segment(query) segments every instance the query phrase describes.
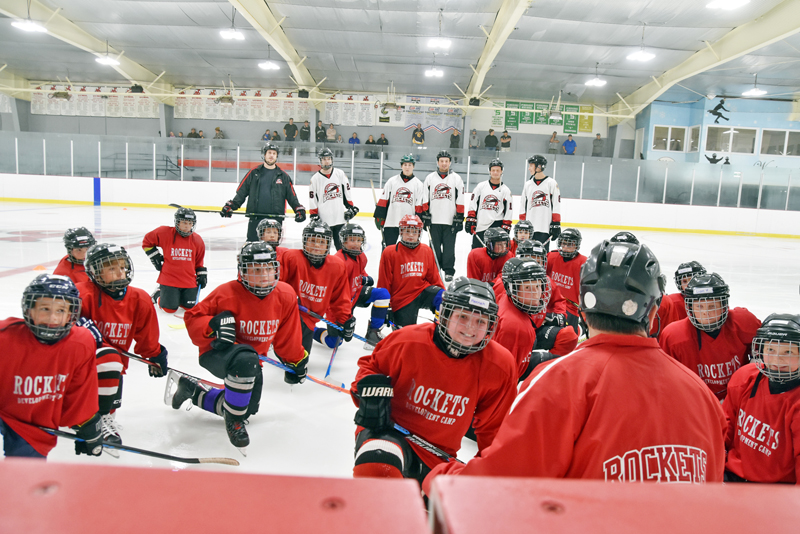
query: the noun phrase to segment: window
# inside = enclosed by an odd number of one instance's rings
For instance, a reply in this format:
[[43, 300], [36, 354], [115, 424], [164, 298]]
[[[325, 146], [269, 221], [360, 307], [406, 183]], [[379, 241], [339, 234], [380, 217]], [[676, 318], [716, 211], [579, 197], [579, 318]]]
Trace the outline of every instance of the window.
[[669, 136], [669, 128], [656, 126], [654, 129], [654, 133], [652, 147], [653, 150], [667, 150], [667, 143]]
[[788, 134], [788, 140], [786, 154], [787, 155], [797, 156], [800, 155], [800, 132], [796, 132], [790, 131]]
[[706, 151], [719, 152], [727, 151], [729, 140], [729, 136], [722, 134], [727, 128], [709, 126], [708, 128], [706, 142]]
[[717, 152], [740, 153], [751, 154], [755, 153], [755, 141], [757, 133], [757, 129], [749, 129], [738, 127], [717, 127], [709, 126], [707, 132], [706, 151]]
[[653, 132], [652, 150], [684, 152], [686, 134], [686, 127], [677, 127], [655, 126]]
[[689, 131], [689, 145], [688, 152], [699, 152], [700, 130], [700, 126], [694, 126]]
[[787, 132], [783, 131], [767, 130], [763, 130], [762, 135], [761, 154], [784, 155], [784, 149]]

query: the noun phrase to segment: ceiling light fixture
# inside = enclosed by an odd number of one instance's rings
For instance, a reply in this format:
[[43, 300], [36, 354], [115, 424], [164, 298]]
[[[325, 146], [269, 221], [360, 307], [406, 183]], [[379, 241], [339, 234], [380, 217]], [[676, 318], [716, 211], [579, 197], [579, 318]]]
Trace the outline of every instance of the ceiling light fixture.
[[435, 52], [433, 55], [433, 62], [431, 68], [425, 71], [425, 77], [432, 77], [441, 78], [444, 74], [443, 70], [437, 68], [435, 64]]
[[116, 59], [109, 56], [109, 51], [108, 40], [106, 40], [106, 46], [107, 48], [105, 56], [100, 56], [96, 58], [97, 62], [103, 65], [112, 66], [120, 65], [120, 62]]
[[641, 45], [639, 50], [627, 56], [627, 59], [630, 60], [642, 62], [646, 62], [651, 60], [656, 56], [653, 54], [645, 51], [644, 39], [644, 35], [646, 24], [643, 23], [642, 38]]
[[279, 70], [281, 67], [270, 59], [271, 55], [271, 49], [268, 44], [268, 59], [265, 61], [258, 64], [259, 67], [264, 70]]
[[729, 11], [732, 10], [737, 9], [749, 3], [751, 0], [715, 0], [711, 2], [705, 6], [710, 9], [717, 9]]
[[30, 6], [31, 0], [27, 0], [27, 18], [23, 20], [19, 20], [12, 22], [12, 26], [24, 31], [31, 32], [39, 32], [46, 33], [47, 29], [43, 26], [32, 20], [30, 16]]
[[742, 93], [742, 96], [751, 97], [766, 95], [767, 91], [757, 88], [757, 72], [755, 75], [754, 87], [747, 91]]
[[599, 78], [598, 73], [598, 69], [599, 63], [597, 61], [595, 71], [595, 78], [585, 82], [585, 86], [597, 87], [601, 87], [608, 83], [604, 80]]
[[561, 89], [559, 92], [558, 102], [556, 104], [555, 108], [552, 107], [552, 98], [551, 101], [550, 108], [551, 110], [548, 116], [549, 121], [562, 121], [562, 115], [560, 111], [558, 111], [560, 108], [560, 104], [562, 93]]
[[234, 21], [236, 12], [235, 8], [232, 8], [231, 27], [230, 29], [221, 30], [220, 33], [223, 39], [230, 40], [244, 40], [245, 38], [244, 34], [240, 31], [235, 28]]
[[443, 10], [441, 7], [439, 10], [439, 17], [438, 24], [439, 28], [438, 33], [438, 37], [432, 38], [428, 41], [428, 48], [437, 48], [445, 50], [449, 49], [451, 45], [451, 40], [446, 38], [442, 38], [442, 30]]

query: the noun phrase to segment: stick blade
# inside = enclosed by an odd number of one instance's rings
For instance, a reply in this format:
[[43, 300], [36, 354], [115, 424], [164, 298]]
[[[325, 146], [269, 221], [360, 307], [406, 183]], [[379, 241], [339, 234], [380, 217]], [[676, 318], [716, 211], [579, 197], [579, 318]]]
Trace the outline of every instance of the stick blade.
[[200, 464], [205, 464], [209, 463], [235, 466], [239, 466], [240, 462], [237, 460], [232, 458], [218, 457], [209, 457], [207, 458], [198, 458]]

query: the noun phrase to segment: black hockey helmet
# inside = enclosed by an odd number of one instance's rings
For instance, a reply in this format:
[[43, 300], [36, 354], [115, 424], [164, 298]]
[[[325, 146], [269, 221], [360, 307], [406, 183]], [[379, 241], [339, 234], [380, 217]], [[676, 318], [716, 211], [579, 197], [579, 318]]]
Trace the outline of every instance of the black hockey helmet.
[[[191, 208], [181, 207], [175, 212], [174, 219], [175, 226], [176, 230], [181, 236], [186, 237], [192, 234], [196, 224], [196, 214]], [[186, 232], [181, 231], [180, 226], [180, 221], [187, 221], [191, 222], [192, 226], [190, 230]]]
[[660, 301], [663, 295], [666, 279], [661, 273], [658, 260], [647, 246], [627, 243], [613, 243], [609, 241], [603, 241], [595, 247], [582, 268], [580, 285], [581, 309], [588, 314], [601, 313], [639, 323], [649, 330], [649, 313]]
[[680, 264], [675, 272], [675, 276], [674, 278], [677, 289], [682, 292], [683, 290], [683, 281], [686, 280], [687, 282], [694, 276], [698, 274], [706, 274], [707, 270], [697, 261], [691, 261]]
[[[728, 303], [730, 294], [729, 287], [717, 272], [694, 275], [683, 292], [684, 300], [687, 314], [691, 322], [697, 329], [708, 332], [712, 332], [721, 328], [727, 319], [729, 307]], [[702, 320], [696, 316], [694, 308], [695, 303], [707, 305]]]
[[[486, 249], [489, 256], [494, 259], [506, 254], [508, 250], [509, 238], [508, 234], [503, 228], [488, 228], [484, 234], [484, 240]], [[496, 244], [505, 243], [505, 249], [500, 252], [495, 250]]]
[[436, 161], [437, 159], [437, 163], [440, 158], [446, 158], [452, 161], [452, 157], [450, 153], [446, 150], [442, 150], [437, 154]]
[[490, 162], [489, 167], [488, 167], [490, 172], [493, 167], [500, 167], [501, 169], [505, 168], [503, 163], [500, 159], [496, 158]]
[[[79, 293], [72, 280], [65, 276], [46, 274], [40, 274], [24, 289], [21, 304], [25, 323], [40, 342], [47, 344], [52, 344], [66, 336], [80, 316], [81, 300]], [[66, 303], [67, 320], [63, 325], [51, 326], [45, 323], [35, 324], [31, 315], [36, 306], [37, 301], [42, 298], [53, 299], [51, 311], [57, 311], [60, 302]]]
[[[557, 243], [560, 255], [566, 260], [572, 259], [577, 256], [582, 240], [582, 236], [578, 229], [572, 228], [565, 228], [558, 237]], [[565, 252], [561, 246], [567, 244], [575, 244], [575, 250], [571, 252]]]
[[[240, 283], [249, 291], [259, 297], [265, 297], [276, 287], [280, 276], [280, 268], [276, 252], [268, 243], [261, 241], [245, 243], [237, 256], [237, 264]], [[274, 269], [274, 273], [270, 273], [269, 269]]]
[[544, 156], [540, 155], [535, 155], [527, 159], [528, 164], [533, 164], [542, 169], [542, 172], [546, 168], [547, 164], [547, 160]]
[[[502, 280], [506, 293], [513, 304], [522, 311], [529, 314], [535, 314], [544, 311], [552, 295], [552, 289], [544, 268], [537, 262], [531, 259], [525, 259], [516, 257], [508, 260], [504, 265], [502, 271]], [[535, 298], [535, 290], [530, 287], [538, 287], [539, 295]]]
[[621, 231], [614, 235], [609, 241], [613, 243], [624, 243], [639, 244], [639, 240], [637, 239], [635, 235], [630, 232], [626, 231]]
[[[416, 215], [405, 215], [400, 219], [399, 224], [400, 240], [402, 244], [409, 248], [416, 248], [420, 243], [420, 239], [423, 228], [423, 224], [421, 218]], [[403, 231], [403, 230], [409, 228], [416, 229], [417, 240], [412, 242], [405, 239], [407, 237]]]
[[[514, 227], [514, 240], [518, 242], [528, 239], [533, 239], [534, 230], [534, 226], [532, 222], [527, 220], [520, 220]], [[528, 232], [528, 237], [521, 237], [519, 233], [520, 231], [524, 231]]]
[[[328, 254], [332, 240], [332, 232], [328, 224], [319, 219], [311, 221], [303, 230], [302, 235], [303, 247], [303, 251], [305, 255], [311, 263], [317, 265], [323, 263]], [[317, 253], [313, 253], [308, 250], [308, 241], [313, 238], [321, 238], [327, 241], [324, 254]]]
[[317, 155], [320, 160], [327, 157], [334, 158], [332, 150], [326, 147], [319, 150]]
[[752, 360], [761, 373], [771, 381], [777, 383], [785, 383], [800, 380], [800, 315], [792, 314], [771, 314], [765, 320], [757, 331], [752, 341]]
[[[96, 284], [102, 288], [110, 292], [120, 291], [126, 288], [132, 282], [134, 271], [131, 259], [124, 247], [113, 244], [105, 243], [101, 243], [93, 245], [87, 252], [85, 263], [86, 272], [89, 278]], [[102, 275], [103, 270], [108, 267], [119, 262], [123, 261], [124, 277], [108, 282], [104, 281]]]
[[[266, 242], [275, 249], [276, 247], [280, 245], [282, 238], [282, 223], [276, 219], [270, 218], [265, 218], [258, 222], [256, 233], [260, 240]], [[277, 230], [278, 234], [277, 240], [271, 241], [264, 239], [264, 233], [267, 228], [274, 228]]]
[[[438, 329], [438, 333], [450, 353], [451, 357], [460, 358], [483, 349], [493, 337], [496, 328], [498, 315], [498, 308], [492, 287], [487, 283], [463, 277], [456, 277], [443, 294]], [[474, 313], [479, 313], [485, 321], [486, 330], [482, 338], [474, 344], [469, 345], [456, 341], [449, 332], [452, 321], [459, 321], [460, 312], [465, 312], [470, 315]], [[473, 325], [472, 332], [481, 329], [483, 325]]]
[[[363, 252], [363, 248], [366, 243], [366, 235], [364, 229], [359, 225], [351, 222], [346, 224], [340, 229], [339, 234], [340, 241], [342, 244], [342, 251], [352, 257], [360, 256]], [[352, 250], [345, 247], [345, 242], [350, 237], [356, 237], [361, 239], [361, 244], [356, 250]]]
[[271, 143], [267, 143], [267, 144], [263, 146], [261, 150], [261, 154], [262, 158], [264, 158], [267, 152], [271, 150], [276, 152], [276, 155], [279, 154], [279, 149], [275, 144]]
[[401, 166], [404, 163], [410, 163], [415, 164], [416, 162], [415, 158], [413, 154], [406, 154], [401, 157], [400, 162]]
[[78, 248], [87, 248], [97, 243], [91, 232], [86, 227], [78, 227], [66, 230], [63, 238], [63, 242], [71, 262], [75, 264], [83, 264], [84, 260], [79, 260], [74, 257], [72, 253], [73, 249]]
[[539, 241], [531, 239], [527, 239], [519, 243], [516, 252], [516, 257], [526, 259], [535, 259], [545, 270], [547, 265], [547, 252]]

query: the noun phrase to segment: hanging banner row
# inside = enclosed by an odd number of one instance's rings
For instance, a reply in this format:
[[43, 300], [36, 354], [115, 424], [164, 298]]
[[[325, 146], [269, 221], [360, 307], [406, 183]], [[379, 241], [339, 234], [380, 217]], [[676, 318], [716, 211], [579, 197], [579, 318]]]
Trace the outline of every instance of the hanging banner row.
[[[496, 109], [492, 121], [492, 127], [513, 131], [518, 130], [520, 125], [526, 124], [533, 125], [540, 125], [563, 126], [563, 133], [593, 132], [593, 116], [577, 115], [577, 113], [591, 113], [593, 107], [564, 104], [560, 105], [557, 110], [562, 113], [562, 119], [549, 119], [550, 111], [556, 111], [556, 105], [551, 109], [550, 104], [545, 102], [541, 103], [520, 102], [506, 101], [504, 105], [507, 110]], [[496, 107], [503, 108], [503, 103], [495, 103]], [[509, 111], [508, 108], [521, 110], [519, 111]]]
[[[61, 85], [51, 85], [49, 86], [36, 86], [37, 90], [58, 91], [78, 91], [70, 94], [69, 100], [54, 97], [53, 93], [33, 92], [31, 96], [31, 113], [42, 115], [90, 116], [103, 117], [159, 118], [158, 101], [145, 94], [137, 93], [129, 93], [129, 87], [113, 87], [109, 86], [97, 87]], [[115, 93], [110, 95], [101, 95], [93, 93]]]

